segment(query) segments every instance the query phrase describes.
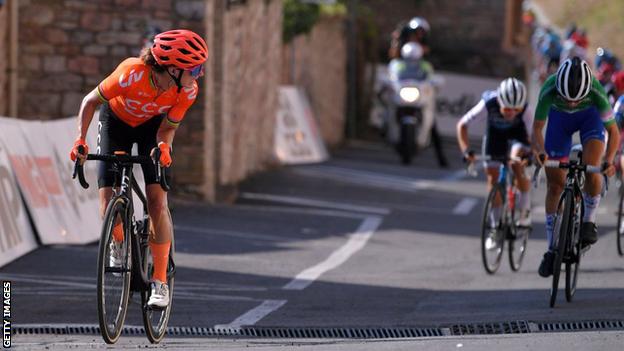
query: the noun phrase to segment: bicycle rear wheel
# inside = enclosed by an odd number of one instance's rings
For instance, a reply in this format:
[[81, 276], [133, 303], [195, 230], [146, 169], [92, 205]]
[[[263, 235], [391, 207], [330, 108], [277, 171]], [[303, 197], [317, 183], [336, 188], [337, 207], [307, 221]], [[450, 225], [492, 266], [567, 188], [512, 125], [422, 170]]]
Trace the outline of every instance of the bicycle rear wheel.
[[550, 292], [550, 308], [554, 307], [556, 300], [558, 289], [558, 285], [561, 271], [561, 267], [563, 258], [566, 253], [566, 247], [569, 234], [570, 219], [572, 212], [572, 206], [573, 196], [571, 191], [566, 189], [562, 195], [557, 209], [553, 232], [558, 234], [555, 240], [555, 256], [553, 270], [552, 286]]
[[[491, 190], [484, 206], [482, 220], [481, 247], [482, 261], [485, 269], [488, 274], [494, 274], [499, 268], [504, 248], [505, 234], [504, 229], [501, 225], [502, 221], [503, 209], [504, 188], [497, 184]], [[501, 209], [497, 215], [493, 212], [495, 199], [498, 199], [501, 204]]]
[[[174, 284], [174, 270], [173, 257], [175, 252], [175, 248], [173, 236], [172, 236], [167, 276], [169, 291], [169, 303], [167, 307], [163, 309], [152, 308], [147, 304], [150, 297], [150, 290], [141, 293], [142, 305], [142, 313], [144, 325], [147, 337], [151, 343], [159, 343], [163, 338], [165, 336], [170, 314], [172, 307]], [[144, 267], [150, 278], [152, 276], [153, 268], [152, 256], [148, 246], [145, 251], [144, 260]]]
[[566, 300], [569, 302], [571, 302], [573, 298], [576, 291], [578, 275], [580, 265], [581, 255], [581, 245], [580, 241], [575, 244], [572, 253], [574, 260], [573, 262], [566, 262]]
[[[102, 230], [99, 248], [97, 292], [98, 316], [101, 334], [106, 343], [111, 344], [116, 342], [120, 336], [126, 315], [130, 289], [131, 267], [131, 240], [128, 235], [127, 208], [125, 200], [119, 196], [111, 200], [107, 208]], [[111, 247], [114, 239], [112, 234], [114, 226], [121, 222], [124, 229], [124, 239], [121, 245], [120, 265], [111, 266]]]
[[617, 243], [617, 248], [619, 256], [624, 256], [624, 218], [623, 220], [624, 212], [624, 185], [621, 186], [619, 193], [619, 203], [617, 217], [617, 225], [616, 229]]

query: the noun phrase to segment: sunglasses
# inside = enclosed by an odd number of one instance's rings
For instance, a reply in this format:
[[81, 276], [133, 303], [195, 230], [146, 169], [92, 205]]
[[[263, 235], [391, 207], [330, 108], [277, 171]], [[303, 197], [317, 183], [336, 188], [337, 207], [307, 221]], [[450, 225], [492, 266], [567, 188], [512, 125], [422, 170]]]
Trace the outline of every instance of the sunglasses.
[[502, 109], [503, 113], [512, 113], [510, 112], [516, 113], [516, 114], [521, 112], [524, 109], [522, 108], [513, 108], [503, 107]]
[[202, 64], [200, 64], [188, 70], [193, 78], [197, 78], [201, 76], [203, 74], [204, 70], [204, 65]]

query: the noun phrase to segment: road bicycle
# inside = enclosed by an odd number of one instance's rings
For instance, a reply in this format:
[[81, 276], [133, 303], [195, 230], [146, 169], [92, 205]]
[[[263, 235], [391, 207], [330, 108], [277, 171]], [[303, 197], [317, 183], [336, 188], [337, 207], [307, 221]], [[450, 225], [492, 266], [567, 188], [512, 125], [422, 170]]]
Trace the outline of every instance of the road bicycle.
[[497, 161], [501, 163], [499, 170], [499, 176], [489, 193], [483, 209], [481, 231], [481, 253], [483, 265], [487, 274], [493, 274], [499, 269], [504, 250], [506, 240], [508, 244], [508, 255], [510, 267], [514, 272], [519, 270], [526, 252], [528, 238], [532, 230], [531, 227], [518, 226], [517, 222], [520, 217], [520, 210], [517, 203], [519, 196], [519, 190], [514, 183], [513, 171], [508, 164], [510, 160], [522, 161], [526, 158], [517, 158], [503, 157], [497, 158], [489, 156], [477, 156], [467, 169], [470, 174], [477, 176], [473, 164], [478, 161]]
[[617, 216], [616, 238], [618, 254], [621, 256], [624, 256], [624, 182], [622, 171], [619, 166], [616, 176], [618, 193], [619, 198]]
[[[585, 181], [585, 173], [602, 173], [601, 167], [582, 164], [582, 149], [576, 147], [572, 150], [577, 152], [577, 157], [566, 162], [551, 160], [545, 161], [543, 167], [563, 169], [567, 170], [566, 181], [564, 189], [559, 200], [553, 228], [554, 237], [554, 250], [555, 256], [553, 267], [552, 285], [550, 291], [550, 308], [555, 306], [558, 290], [562, 264], [565, 264], [565, 291], [566, 301], [571, 302], [576, 292], [580, 264], [583, 254], [588, 250], [589, 246], [583, 247], [580, 238], [580, 232], [584, 211], [584, 201], [582, 191]], [[535, 184], [541, 167], [537, 167], [533, 179]], [[607, 185], [607, 178], [603, 174], [604, 178], [605, 190]]]
[[[152, 343], [159, 343], [165, 334], [171, 310], [175, 271], [173, 234], [172, 238], [167, 273], [170, 301], [166, 308], [153, 308], [147, 305], [151, 293], [150, 280], [153, 269], [152, 257], [148, 243], [150, 222], [147, 210], [147, 199], [133, 175], [133, 164], [149, 164], [155, 166], [159, 183], [165, 192], [169, 190], [163, 167], [159, 165], [160, 151], [156, 148], [152, 158], [145, 156], [131, 156], [124, 152], [116, 152], [112, 155], [87, 154], [87, 160], [96, 160], [110, 162], [117, 176], [112, 197], [106, 210], [102, 227], [99, 247], [97, 289], [98, 316], [101, 335], [107, 344], [114, 344], [121, 334], [127, 312], [129, 299], [135, 291], [141, 295], [142, 316], [147, 337]], [[121, 245], [122, 256], [120, 265], [111, 266], [110, 262], [113, 227], [119, 223], [123, 225], [124, 239]], [[84, 189], [89, 187], [84, 176], [83, 164], [78, 159], [75, 164], [73, 178], [77, 178]], [[133, 192], [143, 204], [143, 213], [139, 221], [135, 219], [134, 213]], [[79, 152], [84, 154], [84, 148], [79, 148]]]

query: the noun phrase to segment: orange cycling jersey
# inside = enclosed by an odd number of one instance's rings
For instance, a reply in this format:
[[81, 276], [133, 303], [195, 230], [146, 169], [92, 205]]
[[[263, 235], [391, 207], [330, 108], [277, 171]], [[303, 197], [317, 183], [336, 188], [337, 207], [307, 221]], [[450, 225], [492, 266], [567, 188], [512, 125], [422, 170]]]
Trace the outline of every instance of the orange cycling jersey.
[[166, 114], [168, 122], [176, 126], [182, 120], [186, 111], [193, 104], [198, 92], [198, 85], [194, 81], [192, 87], [183, 87], [179, 94], [175, 86], [160, 94], [154, 84], [149, 66], [145, 65], [140, 58], [128, 58], [117, 67], [114, 72], [99, 84], [98, 89], [99, 96], [103, 101], [108, 102], [113, 112], [123, 121], [133, 127], [140, 125], [157, 115]]

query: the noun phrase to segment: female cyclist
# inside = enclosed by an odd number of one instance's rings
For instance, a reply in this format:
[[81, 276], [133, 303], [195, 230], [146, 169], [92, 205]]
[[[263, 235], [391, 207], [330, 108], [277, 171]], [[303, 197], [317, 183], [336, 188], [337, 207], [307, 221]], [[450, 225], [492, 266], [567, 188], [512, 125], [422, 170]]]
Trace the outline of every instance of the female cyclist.
[[[89, 153], [85, 138], [96, 108], [101, 104], [98, 127], [97, 154], [111, 154], [117, 151], [131, 152], [133, 143], [138, 143], [138, 154], [149, 156], [153, 149], [159, 148], [161, 152], [160, 163], [167, 168], [172, 164], [171, 147], [175, 133], [187, 110], [193, 103], [198, 93], [197, 79], [203, 75], [203, 65], [208, 57], [208, 49], [204, 40], [192, 31], [180, 29], [167, 31], [156, 35], [152, 47], [143, 49], [140, 56], [126, 59], [105, 79], [83, 99], [77, 119], [79, 134], [70, 153], [73, 162], [77, 158], [84, 160], [85, 156], [77, 151], [80, 145]], [[152, 225], [149, 241], [154, 263], [151, 297], [148, 303], [151, 306], [166, 307], [170, 301], [166, 275], [172, 232], [172, 225], [169, 213], [166, 194], [157, 183], [154, 167], [143, 165], [149, 213]], [[100, 204], [100, 215], [103, 217], [112, 194], [115, 174], [108, 163], [100, 162], [98, 172], [98, 181]], [[113, 230], [114, 239], [111, 243], [111, 266], [119, 266], [121, 262], [119, 257], [124, 235], [121, 222]]]

